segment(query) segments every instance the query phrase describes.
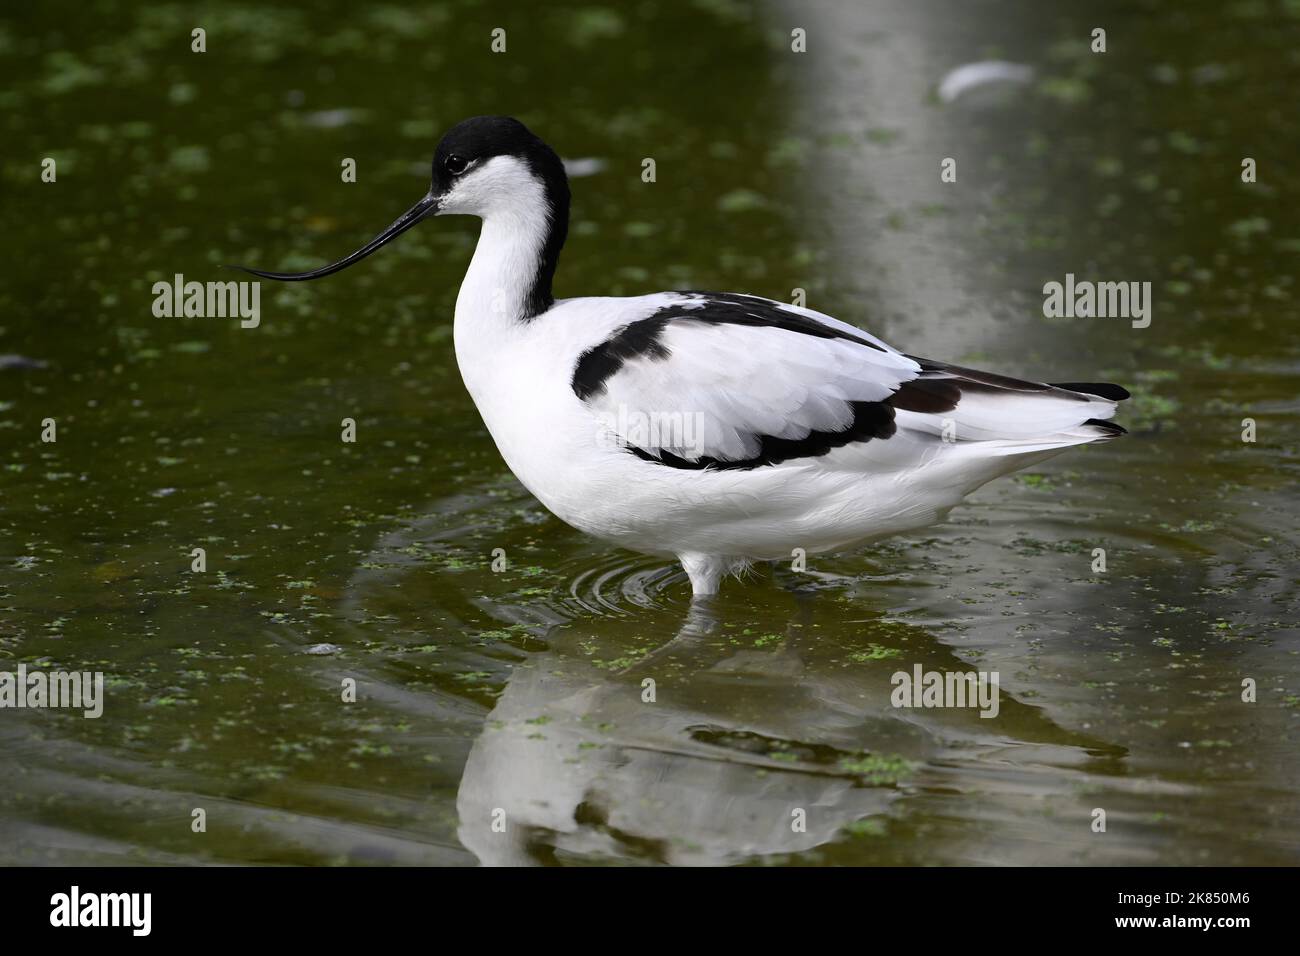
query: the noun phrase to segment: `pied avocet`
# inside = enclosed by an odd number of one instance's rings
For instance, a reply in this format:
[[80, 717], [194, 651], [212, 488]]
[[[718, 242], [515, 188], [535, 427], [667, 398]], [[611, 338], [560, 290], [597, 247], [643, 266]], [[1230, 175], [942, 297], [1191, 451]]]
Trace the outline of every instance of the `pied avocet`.
[[454, 347], [464, 382], [509, 468], [556, 516], [583, 531], [632, 550], [678, 557], [698, 595], [715, 593], [722, 576], [758, 560], [833, 551], [929, 525], [989, 480], [1077, 445], [1105, 440], [1125, 432], [1106, 420], [1129, 393], [1113, 383], [1038, 384], [906, 355], [854, 326], [809, 309], [740, 293], [668, 292], [640, 296], [554, 299], [551, 284], [568, 229], [570, 192], [563, 164], [552, 149], [514, 118], [477, 116], [453, 127], [436, 147], [430, 192], [369, 244], [334, 264], [300, 274], [245, 270], [271, 280], [319, 279], [353, 265], [430, 215], [471, 214], [483, 219], [481, 235], [456, 301]]

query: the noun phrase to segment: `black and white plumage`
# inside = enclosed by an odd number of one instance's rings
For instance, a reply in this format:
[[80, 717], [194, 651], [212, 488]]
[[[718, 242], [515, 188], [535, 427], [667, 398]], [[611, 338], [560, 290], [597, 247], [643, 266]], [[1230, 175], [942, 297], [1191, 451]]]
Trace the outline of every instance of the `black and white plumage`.
[[428, 215], [469, 214], [483, 218], [483, 230], [457, 300], [454, 333], [457, 360], [468, 389], [506, 462], [522, 483], [555, 514], [577, 528], [630, 549], [680, 558], [698, 595], [716, 592], [721, 576], [758, 559], [788, 559], [797, 547], [810, 554], [836, 550], [929, 525], [983, 483], [1074, 446], [1109, 439], [1124, 432], [1107, 420], [1128, 393], [1115, 384], [1037, 384], [905, 355], [854, 326], [812, 310], [752, 296], [726, 293], [672, 292], [636, 297], [553, 300], [550, 287], [568, 224], [569, 189], [561, 162], [550, 149], [513, 118], [479, 117], [454, 127], [437, 147], [430, 193], [375, 240], [339, 263], [308, 273], [251, 273], [284, 281], [321, 277], [357, 262]]

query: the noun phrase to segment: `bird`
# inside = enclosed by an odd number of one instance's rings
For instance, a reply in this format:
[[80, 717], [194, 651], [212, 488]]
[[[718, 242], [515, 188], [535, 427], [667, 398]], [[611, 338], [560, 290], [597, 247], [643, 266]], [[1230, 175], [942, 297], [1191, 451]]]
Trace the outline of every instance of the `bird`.
[[563, 522], [615, 546], [679, 560], [696, 600], [715, 595], [728, 574], [739, 577], [755, 563], [852, 549], [934, 524], [983, 484], [1075, 446], [1110, 440], [1127, 432], [1109, 420], [1129, 392], [1111, 383], [1039, 383], [905, 354], [855, 325], [805, 307], [749, 294], [675, 290], [627, 297], [554, 298], [553, 283], [569, 226], [570, 190], [563, 160], [519, 119], [479, 115], [452, 126], [435, 147], [428, 193], [369, 243], [330, 265], [298, 273], [235, 267], [270, 281], [312, 281], [347, 269], [431, 216], [468, 215], [481, 219], [480, 234], [455, 303], [452, 339], [462, 379], [505, 463], [526, 489]]

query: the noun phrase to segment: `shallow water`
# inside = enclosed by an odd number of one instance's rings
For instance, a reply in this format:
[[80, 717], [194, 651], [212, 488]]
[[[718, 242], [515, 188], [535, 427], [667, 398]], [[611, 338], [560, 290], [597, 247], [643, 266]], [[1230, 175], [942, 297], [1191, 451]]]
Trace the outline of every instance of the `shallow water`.
[[[0, 862], [1063, 864], [1293, 864], [1300, 856], [1296, 481], [1297, 288], [1300, 126], [1289, 94], [1300, 28], [1294, 5], [1088, 5], [885, 3], [747, 8], [718, 1], [635, 7], [552, 4], [527, 18], [485, 4], [336, 5], [312, 17], [291, 6], [222, 4], [196, 21], [183, 5], [88, 4], [74, 21], [36, 5], [0, 20], [3, 119], [0, 352], [35, 360], [0, 369], [0, 666], [104, 670], [105, 716], [0, 710]], [[909, 352], [1051, 381], [1117, 380], [1132, 388], [1127, 439], [1075, 451], [982, 490], [945, 525], [859, 553], [758, 571], [701, 607], [675, 566], [594, 543], [550, 517], [508, 474], [460, 383], [449, 343], [452, 302], [476, 235], [471, 221], [429, 222], [344, 276], [304, 286], [263, 285], [262, 324], [152, 316], [153, 281], [220, 278], [220, 262], [308, 267], [356, 247], [422, 194], [437, 134], [478, 112], [515, 112], [569, 157], [602, 159], [603, 170], [575, 181], [574, 226], [558, 277], [558, 294], [633, 294], [668, 287], [742, 290], [784, 299], [803, 287], [810, 305], [862, 324]], [[1146, 330], [1119, 319], [1044, 320], [1041, 287], [1065, 276], [1153, 282], [1155, 313]], [[915, 666], [1000, 673], [1001, 711], [894, 709], [889, 675]], [[946, 105], [933, 92], [948, 69], [990, 57], [1034, 66], [1031, 83], [978, 89]], [[1089, 53], [1088, 30], [1105, 23], [1111, 51]], [[490, 55], [488, 31], [508, 27], [508, 53]], [[792, 26], [809, 30], [809, 53], [788, 52]], [[1241, 156], [1258, 159], [1259, 183], [1240, 183]], [[958, 158], [958, 183], [938, 182], [944, 156]], [[192, 27], [208, 29], [208, 53], [189, 52]], [[358, 182], [339, 182], [341, 158], [357, 159]], [[58, 160], [56, 184], [39, 182], [43, 156]], [[190, 573], [192, 548], [207, 549], [207, 573]], [[342, 418], [356, 419], [358, 442], [340, 442]], [[657, 159], [657, 183], [640, 181], [644, 156]], [[57, 443], [39, 441], [44, 418], [57, 419]], [[1241, 442], [1242, 418], [1257, 420], [1257, 442]], [[343, 679], [357, 681], [357, 702], [340, 702]]]

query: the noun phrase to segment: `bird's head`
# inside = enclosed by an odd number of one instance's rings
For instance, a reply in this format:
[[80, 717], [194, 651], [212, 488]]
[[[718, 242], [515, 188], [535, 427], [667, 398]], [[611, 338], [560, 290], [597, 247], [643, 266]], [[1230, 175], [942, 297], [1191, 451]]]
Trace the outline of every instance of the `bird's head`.
[[363, 259], [429, 216], [463, 214], [488, 219], [517, 217], [521, 226], [537, 226], [528, 220], [549, 219], [549, 242], [563, 243], [568, 220], [569, 189], [562, 162], [553, 150], [517, 119], [500, 116], [480, 116], [461, 121], [444, 135], [434, 153], [430, 188], [427, 194], [369, 243], [343, 259], [319, 269], [295, 273], [270, 272], [239, 266], [244, 271], [270, 280], [293, 281], [315, 279], [336, 273]]

